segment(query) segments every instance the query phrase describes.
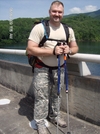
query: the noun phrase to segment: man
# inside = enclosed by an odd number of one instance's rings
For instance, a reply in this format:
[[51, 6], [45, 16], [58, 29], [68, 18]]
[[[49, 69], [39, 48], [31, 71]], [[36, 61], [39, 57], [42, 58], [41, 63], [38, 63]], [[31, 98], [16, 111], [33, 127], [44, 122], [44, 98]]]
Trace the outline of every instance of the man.
[[[62, 45], [56, 45], [57, 43], [57, 41], [52, 41], [48, 40], [44, 43], [43, 47], [39, 47], [39, 44], [42, 39], [44, 35], [44, 29], [42, 24], [40, 23], [33, 28], [29, 36], [28, 44], [27, 48], [27, 52], [29, 55], [33, 55], [38, 57], [38, 61], [35, 65], [34, 70], [33, 84], [34, 96], [35, 96], [34, 101], [34, 120], [36, 121], [38, 129], [38, 133], [41, 134], [48, 134], [47, 129], [46, 129], [44, 120], [48, 117], [49, 120], [54, 123], [57, 123], [58, 120], [58, 125], [62, 127], [66, 127], [66, 122], [59, 117], [61, 116], [57, 117], [57, 111], [58, 107], [57, 100], [58, 99], [57, 92], [57, 76], [58, 78], [57, 71], [57, 64], [58, 66], [57, 59], [57, 55], [60, 55], [61, 74], [61, 88], [64, 88], [64, 73], [63, 62], [64, 64], [63, 58], [64, 54], [70, 54], [72, 55], [78, 52], [78, 48], [75, 38], [73, 30], [70, 27], [69, 30], [70, 36], [70, 40], [69, 44], [63, 45], [62, 41], [61, 44]], [[62, 24], [60, 23], [63, 17], [64, 11], [64, 6], [62, 2], [58, 1], [54, 1], [51, 5], [49, 11], [50, 18], [49, 20], [50, 34], [49, 38], [61, 40], [66, 40], [66, 37], [64, 29]], [[43, 64], [38, 64], [41, 63]]]

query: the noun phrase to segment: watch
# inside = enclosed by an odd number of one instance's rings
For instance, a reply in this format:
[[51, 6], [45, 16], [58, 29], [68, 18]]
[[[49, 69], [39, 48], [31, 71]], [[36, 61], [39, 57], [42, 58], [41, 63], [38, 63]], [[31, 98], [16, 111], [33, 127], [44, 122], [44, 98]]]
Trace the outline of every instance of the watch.
[[70, 48], [69, 50], [69, 54], [72, 54], [72, 50]]

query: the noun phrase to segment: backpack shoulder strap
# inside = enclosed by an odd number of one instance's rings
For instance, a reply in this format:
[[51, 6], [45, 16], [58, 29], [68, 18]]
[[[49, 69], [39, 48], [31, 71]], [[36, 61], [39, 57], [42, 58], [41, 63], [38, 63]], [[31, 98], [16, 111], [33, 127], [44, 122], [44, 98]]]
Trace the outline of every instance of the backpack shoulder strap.
[[65, 31], [66, 37], [66, 41], [68, 45], [69, 42], [69, 29], [67, 24], [63, 23], [61, 24], [63, 25]]
[[50, 31], [49, 24], [49, 20], [43, 20], [42, 22], [44, 29], [44, 35], [47, 37], [45, 38], [49, 38]]
[[[62, 41], [64, 40], [60, 40], [50, 39], [49, 37], [50, 33], [49, 20], [42, 20], [41, 23], [43, 24], [44, 30], [44, 35], [39, 45], [39, 47], [42, 47], [44, 43], [48, 40], [58, 41]], [[68, 25], [67, 25], [64, 23], [62, 23], [63, 26], [65, 31], [66, 37], [66, 41], [68, 45], [69, 42], [69, 30]]]
[[44, 30], [44, 35], [39, 45], [39, 47], [42, 47], [44, 43], [48, 40], [50, 32], [49, 23], [49, 21], [47, 20], [42, 20], [41, 23], [43, 24]]

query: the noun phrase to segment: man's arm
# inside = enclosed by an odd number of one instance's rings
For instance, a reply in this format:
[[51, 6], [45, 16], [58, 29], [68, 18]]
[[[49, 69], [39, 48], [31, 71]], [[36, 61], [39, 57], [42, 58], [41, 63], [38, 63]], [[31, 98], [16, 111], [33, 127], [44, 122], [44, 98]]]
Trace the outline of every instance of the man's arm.
[[41, 47], [40, 48], [38, 44], [31, 40], [28, 40], [28, 44], [26, 49], [27, 53], [27, 54], [37, 56], [46, 56], [53, 55], [53, 49], [51, 48], [47, 48]]
[[77, 44], [76, 41], [71, 41], [67, 46], [67, 44], [63, 46], [64, 48], [63, 47], [63, 52], [64, 54], [68, 54], [72, 55], [78, 52], [78, 48], [79, 49]]
[[69, 54], [72, 55], [78, 52], [79, 48], [76, 42], [77, 41], [71, 41], [69, 44]]

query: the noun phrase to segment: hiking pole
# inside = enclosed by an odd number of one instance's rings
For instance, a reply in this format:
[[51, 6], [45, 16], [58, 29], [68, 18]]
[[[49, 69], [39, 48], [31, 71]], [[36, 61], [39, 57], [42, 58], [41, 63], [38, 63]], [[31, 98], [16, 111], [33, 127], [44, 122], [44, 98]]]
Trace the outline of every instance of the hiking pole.
[[64, 64], [65, 78], [65, 86], [66, 92], [67, 106], [67, 117], [68, 125], [68, 129], [67, 134], [71, 134], [69, 127], [69, 108], [68, 104], [69, 106], [68, 99], [68, 78], [67, 65], [67, 55], [64, 54]]
[[57, 92], [58, 98], [58, 103], [57, 116], [57, 134], [58, 134], [58, 120], [59, 112], [60, 108], [59, 110], [60, 104], [59, 105], [60, 101], [60, 55], [57, 55], [58, 65], [58, 88]]

